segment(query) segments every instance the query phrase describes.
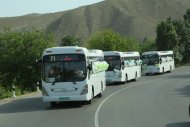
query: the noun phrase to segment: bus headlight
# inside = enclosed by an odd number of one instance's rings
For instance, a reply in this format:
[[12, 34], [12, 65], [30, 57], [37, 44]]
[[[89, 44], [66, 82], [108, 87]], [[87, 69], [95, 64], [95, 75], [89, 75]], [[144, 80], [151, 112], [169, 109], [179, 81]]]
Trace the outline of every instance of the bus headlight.
[[160, 68], [160, 65], [158, 64], [154, 65], [158, 68]]
[[160, 69], [160, 66], [161, 65], [157, 64], [155, 66], [159, 72]]
[[88, 85], [85, 85], [81, 92], [81, 95], [83, 95], [87, 93], [88, 93]]

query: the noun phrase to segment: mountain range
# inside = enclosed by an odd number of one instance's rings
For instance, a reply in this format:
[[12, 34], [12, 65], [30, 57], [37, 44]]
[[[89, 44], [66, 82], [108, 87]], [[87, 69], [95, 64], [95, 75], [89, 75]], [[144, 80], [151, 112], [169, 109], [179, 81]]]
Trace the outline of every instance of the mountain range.
[[54, 33], [57, 43], [64, 37], [68, 35], [74, 36], [80, 38], [86, 42], [93, 33], [102, 29], [111, 28], [116, 31], [123, 35], [127, 36], [131, 36], [139, 40], [143, 40], [146, 37], [155, 39], [156, 33], [156, 25], [162, 20], [166, 20], [169, 16], [173, 19], [182, 19], [187, 9], [190, 8], [190, 0], [105, 0], [105, 1], [91, 5], [85, 6], [70, 10], [61, 12], [44, 14], [31, 14], [15, 17], [0, 17], [0, 31], [2, 31], [3, 27], [7, 26], [11, 27], [11, 29], [15, 30], [19, 30], [24, 28], [29, 29], [33, 27], [47, 31], [50, 31]]

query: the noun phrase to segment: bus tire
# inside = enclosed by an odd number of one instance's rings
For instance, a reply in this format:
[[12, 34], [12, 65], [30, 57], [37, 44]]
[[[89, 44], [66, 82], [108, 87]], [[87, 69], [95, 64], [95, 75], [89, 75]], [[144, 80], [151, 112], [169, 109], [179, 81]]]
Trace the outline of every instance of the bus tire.
[[98, 93], [97, 97], [100, 98], [102, 97], [103, 87], [103, 83], [101, 81], [101, 90], [99, 94]]
[[128, 77], [126, 73], [124, 84], [126, 84], [128, 80]]
[[170, 68], [169, 72], [172, 72], [172, 66], [170, 64]]
[[138, 77], [137, 79], [137, 71], [135, 75], [134, 81], [137, 81]]
[[50, 102], [51, 107], [56, 107], [56, 102]]
[[92, 86], [91, 98], [88, 102], [87, 100], [87, 104], [92, 104], [92, 103], [94, 96], [94, 90]]

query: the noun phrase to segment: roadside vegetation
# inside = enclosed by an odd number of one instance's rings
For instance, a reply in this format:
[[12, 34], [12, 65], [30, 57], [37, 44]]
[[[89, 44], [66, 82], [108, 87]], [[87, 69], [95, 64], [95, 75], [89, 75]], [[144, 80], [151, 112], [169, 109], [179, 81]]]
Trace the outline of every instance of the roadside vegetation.
[[184, 20], [179, 20], [171, 19], [170, 17], [165, 21], [161, 21], [157, 26], [157, 33], [156, 42], [156, 46], [158, 50], [168, 50], [170, 49], [174, 51], [175, 59], [175, 61], [178, 65], [190, 63], [190, 9], [188, 9], [184, 15]]
[[[16, 91], [16, 95], [24, 94], [25, 93], [35, 91], [36, 89], [37, 82], [40, 82], [40, 69], [36, 65], [36, 59], [40, 58], [43, 50], [49, 47], [55, 46], [54, 38], [53, 34], [34, 29], [29, 31], [25, 30], [17, 31], [13, 31], [9, 28], [5, 28], [3, 32], [0, 33], [0, 99], [12, 96], [12, 86], [15, 86]], [[161, 50], [174, 50], [175, 60], [177, 65], [190, 64], [190, 10], [189, 8], [184, 15], [184, 20], [177, 20], [169, 18], [165, 20], [158, 23], [156, 31], [157, 35], [156, 40], [145, 37], [145, 39], [141, 42], [132, 37], [128, 37], [121, 35], [117, 32], [111, 29], [104, 29], [93, 34], [86, 43], [81, 42], [81, 39], [76, 37], [70, 36], [64, 36], [58, 46], [71, 46], [75, 45], [82, 46], [92, 49], [100, 49], [104, 51], [109, 51], [113, 50], [122, 51], [137, 51], [141, 53], [146, 51]]]
[[139, 45], [140, 46], [138, 41], [130, 37], [125, 37], [116, 32], [111, 29], [104, 29], [106, 30], [102, 30], [92, 35], [86, 45], [86, 47], [96, 49], [100, 49], [104, 51], [131, 51], [138, 50], [140, 49]]
[[32, 91], [36, 89], [36, 83], [41, 80], [40, 79], [40, 74], [39, 70], [36, 65], [35, 61], [40, 58], [42, 52], [45, 48], [50, 47], [53, 45], [53, 37], [51, 33], [47, 33], [34, 29], [30, 31], [23, 30], [21, 31], [11, 31], [10, 28], [6, 28], [5, 27], [4, 32], [0, 33], [0, 98], [2, 98], [7, 97], [11, 95], [12, 87], [13, 86], [15, 86], [16, 92], [17, 95]]

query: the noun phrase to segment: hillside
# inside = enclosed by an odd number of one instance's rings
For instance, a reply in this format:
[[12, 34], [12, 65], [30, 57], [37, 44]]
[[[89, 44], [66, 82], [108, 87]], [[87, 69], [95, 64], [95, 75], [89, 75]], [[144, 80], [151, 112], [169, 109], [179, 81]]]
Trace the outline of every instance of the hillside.
[[148, 37], [155, 38], [155, 31], [156, 25], [160, 20], [165, 19], [169, 16], [176, 19], [181, 19], [187, 8], [190, 8], [190, 0], [129, 0], [107, 0], [96, 4], [90, 5], [67, 11], [55, 13], [45, 14], [32, 14], [18, 17], [0, 18], [0, 30], [2, 30], [4, 26], [10, 26], [16, 30], [24, 28], [30, 29], [33, 26], [43, 30], [52, 31], [55, 35], [58, 43], [62, 37], [68, 35], [72, 35], [80, 38], [83, 40], [87, 40], [91, 34], [101, 29], [106, 28], [112, 28], [120, 33], [124, 35], [128, 35], [133, 36], [141, 41], [144, 37]]

